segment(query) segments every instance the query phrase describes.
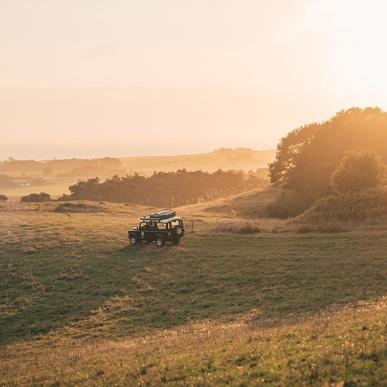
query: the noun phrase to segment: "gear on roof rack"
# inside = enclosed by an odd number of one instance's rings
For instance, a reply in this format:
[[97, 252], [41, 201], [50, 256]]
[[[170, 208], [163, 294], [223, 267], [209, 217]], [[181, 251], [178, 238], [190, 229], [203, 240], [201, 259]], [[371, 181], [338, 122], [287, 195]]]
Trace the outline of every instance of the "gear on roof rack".
[[156, 213], [152, 214], [145, 217], [142, 219], [155, 219], [153, 220], [162, 219], [167, 219], [172, 218], [176, 216], [176, 212], [172, 210], [166, 210]]

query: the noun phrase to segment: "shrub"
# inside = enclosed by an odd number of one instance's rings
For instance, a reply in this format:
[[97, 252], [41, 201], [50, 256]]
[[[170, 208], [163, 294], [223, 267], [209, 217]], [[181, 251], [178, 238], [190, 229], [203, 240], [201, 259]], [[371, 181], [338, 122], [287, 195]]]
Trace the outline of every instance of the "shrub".
[[51, 198], [49, 194], [45, 193], [41, 192], [43, 193], [32, 193], [28, 195], [21, 197], [21, 202], [44, 202], [51, 201]]
[[381, 182], [382, 169], [380, 161], [374, 153], [358, 153], [356, 154], [352, 154], [344, 157], [339, 167], [332, 175], [330, 184], [335, 192], [340, 193], [349, 193], [371, 188], [375, 187]]
[[304, 197], [303, 195], [291, 190], [285, 190], [281, 192], [280, 196], [267, 206], [265, 215], [275, 218], [287, 218], [296, 216], [300, 214], [306, 210], [311, 205], [311, 201]]
[[243, 224], [235, 223], [229, 224], [225, 223], [227, 224], [218, 225], [214, 230], [216, 232], [224, 233], [243, 234], [256, 234], [262, 232], [261, 228], [253, 224]]
[[100, 207], [86, 204], [82, 203], [75, 203], [70, 202], [66, 203], [62, 203], [57, 206], [54, 211], [57, 212], [93, 212], [104, 211], [104, 209]]
[[8, 197], [6, 195], [2, 194], [0, 194], [0, 202], [2, 202], [3, 200], [3, 202], [8, 200]]
[[262, 232], [260, 231], [262, 230], [258, 227], [254, 226], [251, 226], [247, 225], [249, 226], [244, 226], [239, 229], [238, 233], [241, 234], [254, 234]]
[[295, 230], [297, 234], [298, 233], [310, 233], [315, 231], [315, 229], [307, 225], [303, 225], [301, 226]]

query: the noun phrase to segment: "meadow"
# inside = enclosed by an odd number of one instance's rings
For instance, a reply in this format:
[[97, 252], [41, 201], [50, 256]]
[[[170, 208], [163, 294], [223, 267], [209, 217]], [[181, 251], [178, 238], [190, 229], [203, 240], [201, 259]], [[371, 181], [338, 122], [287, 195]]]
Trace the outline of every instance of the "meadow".
[[280, 232], [264, 230], [251, 235], [216, 230], [216, 226], [238, 222], [235, 218], [216, 216], [201, 206], [188, 206], [179, 210], [188, 220], [195, 219], [195, 233], [188, 233], [180, 245], [157, 249], [154, 245], [128, 246], [126, 235], [128, 226], [135, 224], [139, 216], [151, 212], [151, 208], [101, 204], [79, 213], [55, 212], [56, 203], [41, 205], [11, 204], [2, 205], [0, 213], [0, 301], [1, 362], [0, 385], [29, 384], [161, 384], [261, 383], [270, 385], [338, 383], [380, 385], [386, 375], [385, 328], [387, 320], [385, 295], [387, 291], [387, 231], [379, 228], [359, 229], [341, 233], [297, 232], [285, 228]]

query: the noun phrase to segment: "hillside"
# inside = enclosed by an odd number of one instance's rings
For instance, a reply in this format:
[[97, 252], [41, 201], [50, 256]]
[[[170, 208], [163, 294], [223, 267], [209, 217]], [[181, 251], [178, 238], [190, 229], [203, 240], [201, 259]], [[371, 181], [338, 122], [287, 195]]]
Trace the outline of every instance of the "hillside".
[[[267, 185], [262, 187], [245, 192], [241, 194], [234, 195], [213, 201], [192, 206], [191, 209], [195, 211], [201, 211], [212, 217], [225, 217], [240, 218], [255, 219], [265, 217], [267, 217], [267, 206], [274, 201], [275, 201], [279, 194], [279, 190], [269, 185]], [[189, 209], [188, 205], [186, 208]]]
[[[81, 202], [64, 210], [56, 211], [60, 203], [34, 204], [1, 204], [0, 222], [8, 226], [0, 236], [1, 305], [0, 310], [1, 353], [0, 384], [132, 384], [164, 384], [265, 383], [269, 385], [298, 385], [339, 383], [377, 385], [385, 378], [386, 363], [383, 330], [387, 322], [386, 303], [386, 230], [360, 230], [343, 233], [316, 233], [300, 234], [289, 231], [277, 233], [266, 231], [249, 235], [213, 230], [218, 224], [241, 221], [242, 217], [217, 214], [190, 205], [179, 210], [186, 218], [187, 234], [180, 245], [157, 249], [153, 244], [130, 248], [126, 238], [127, 228], [137, 222], [139, 217], [155, 209], [137, 206]], [[195, 233], [190, 232], [190, 219], [195, 219]]]

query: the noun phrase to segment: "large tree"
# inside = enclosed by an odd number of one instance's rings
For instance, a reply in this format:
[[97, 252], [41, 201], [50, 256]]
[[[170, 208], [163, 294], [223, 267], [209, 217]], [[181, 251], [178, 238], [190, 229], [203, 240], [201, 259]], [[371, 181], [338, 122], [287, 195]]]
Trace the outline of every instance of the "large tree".
[[362, 151], [376, 153], [385, 163], [387, 159], [387, 114], [378, 108], [354, 108], [338, 113], [328, 121], [319, 124], [315, 123], [296, 129], [283, 138], [277, 148], [276, 160], [270, 165], [270, 174], [271, 182], [285, 189], [292, 190], [303, 196], [305, 201], [310, 202], [331, 191], [330, 180], [333, 173], [339, 166], [344, 155], [350, 151]]

